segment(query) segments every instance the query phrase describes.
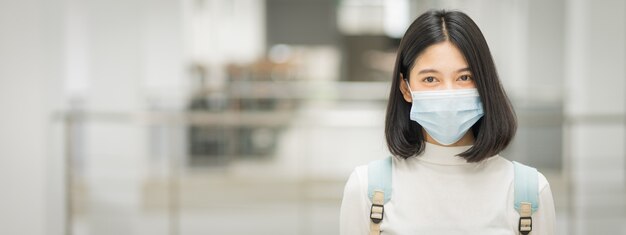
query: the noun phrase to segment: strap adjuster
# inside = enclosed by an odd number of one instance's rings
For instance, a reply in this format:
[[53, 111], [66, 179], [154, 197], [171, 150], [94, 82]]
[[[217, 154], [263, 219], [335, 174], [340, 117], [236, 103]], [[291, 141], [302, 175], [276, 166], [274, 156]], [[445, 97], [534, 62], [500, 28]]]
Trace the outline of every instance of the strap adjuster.
[[518, 228], [521, 234], [527, 234], [531, 232], [532, 230], [532, 217], [528, 216], [530, 217], [520, 217], [519, 222], [519, 226]]
[[371, 209], [370, 218], [372, 221], [372, 222], [377, 224], [381, 222], [383, 218], [384, 210], [384, 206], [382, 205], [372, 204]]

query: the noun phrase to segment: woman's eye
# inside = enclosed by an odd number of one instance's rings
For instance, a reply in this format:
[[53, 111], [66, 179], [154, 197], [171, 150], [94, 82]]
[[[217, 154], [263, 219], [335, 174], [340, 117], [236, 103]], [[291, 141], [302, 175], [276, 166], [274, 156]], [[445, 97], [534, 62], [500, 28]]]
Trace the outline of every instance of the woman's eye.
[[424, 82], [431, 83], [435, 81], [435, 78], [433, 77], [427, 77], [423, 79]]
[[469, 75], [464, 75], [458, 78], [460, 79], [457, 80], [464, 81], [469, 81], [471, 80], [471, 76]]

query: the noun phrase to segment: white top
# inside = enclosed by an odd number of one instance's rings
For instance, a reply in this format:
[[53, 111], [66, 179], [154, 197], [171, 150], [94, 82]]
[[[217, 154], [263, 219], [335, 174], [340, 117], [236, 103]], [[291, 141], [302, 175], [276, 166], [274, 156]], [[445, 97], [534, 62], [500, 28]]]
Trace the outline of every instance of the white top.
[[[383, 235], [396, 234], [400, 235], [415, 234], [463, 234], [498, 235], [519, 234], [518, 229], [519, 214], [514, 208], [514, 170], [512, 162], [498, 155], [476, 163], [467, 163], [465, 159], [454, 155], [465, 151], [472, 146], [446, 147], [427, 143], [423, 155], [406, 159], [393, 157], [392, 182], [392, 196], [390, 201], [384, 205], [384, 217], [380, 227]], [[367, 165], [356, 167], [345, 186], [340, 216], [340, 235], [364, 235], [369, 234], [370, 221], [369, 216], [371, 203], [367, 195], [368, 183]], [[532, 231], [529, 235], [542, 235], [555, 234], [555, 212], [553, 199], [549, 184], [543, 174], [539, 173], [539, 208], [532, 216]]]

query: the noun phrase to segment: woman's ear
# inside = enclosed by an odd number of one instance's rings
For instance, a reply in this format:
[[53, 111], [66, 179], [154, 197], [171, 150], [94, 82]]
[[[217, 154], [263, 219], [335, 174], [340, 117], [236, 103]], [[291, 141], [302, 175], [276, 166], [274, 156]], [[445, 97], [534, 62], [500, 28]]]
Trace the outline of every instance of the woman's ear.
[[400, 73], [400, 82], [399, 80], [400, 86], [400, 91], [401, 91], [406, 102], [412, 103], [412, 98], [410, 89], [408, 84], [408, 80], [405, 80], [405, 79], [402, 73]]

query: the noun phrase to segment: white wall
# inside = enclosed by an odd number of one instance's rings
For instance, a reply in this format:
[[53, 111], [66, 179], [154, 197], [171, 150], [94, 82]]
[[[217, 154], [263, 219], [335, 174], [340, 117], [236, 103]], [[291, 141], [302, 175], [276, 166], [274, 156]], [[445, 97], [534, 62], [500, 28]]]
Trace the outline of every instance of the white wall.
[[564, 143], [567, 173], [571, 178], [569, 185], [571, 197], [571, 219], [568, 234], [623, 234], [626, 229], [624, 225], [626, 203], [624, 199], [626, 194], [626, 164], [625, 160], [626, 127], [624, 121], [625, 110], [626, 74], [624, 67], [626, 63], [626, 3], [622, 1], [593, 1], [577, 0], [568, 2], [566, 25], [566, 53], [564, 86], [565, 92], [564, 100], [567, 131], [564, 135]]
[[[49, 235], [63, 234], [65, 227], [64, 155], [63, 124], [56, 114], [64, 109], [68, 98], [83, 98], [85, 108], [100, 111], [136, 111], [148, 108], [147, 96], [171, 102], [165, 105], [179, 107], [185, 96], [185, 79], [183, 53], [183, 38], [181, 16], [181, 1], [149, 1], [145, 0], [121, 1], [36, 0], [0, 1], [0, 193], [0, 234]], [[85, 134], [90, 143], [100, 143], [91, 149], [95, 155], [103, 156], [111, 149], [107, 140], [120, 135], [135, 139], [137, 143], [144, 143], [146, 131], [124, 130], [133, 136], [118, 132], [107, 135], [91, 132]], [[146, 157], [144, 145], [125, 143], [134, 146], [134, 150], [124, 151], [125, 156], [139, 150], [138, 156]]]
[[[74, 170], [77, 181], [76, 188], [83, 188], [86, 193], [82, 194], [84, 201], [76, 206], [83, 208], [82, 213], [75, 213], [73, 230], [77, 234], [141, 234], [147, 227], [135, 220], [142, 214], [143, 184], [149, 172], [150, 148], [147, 140], [150, 133], [148, 127], [124, 118], [120, 121], [106, 118], [106, 114], [119, 114], [123, 116], [152, 109], [181, 109], [185, 105], [187, 77], [185, 73], [186, 65], [183, 56], [182, 1], [154, 0], [136, 0], [84, 1], [72, 0], [67, 2], [67, 19], [68, 41], [78, 42], [68, 46], [67, 69], [69, 74], [82, 74], [84, 78], [66, 81], [78, 83], [70, 86], [75, 95], [83, 100], [83, 108], [96, 114], [81, 126], [76, 134], [82, 135], [72, 142], [80, 146], [80, 152], [75, 153], [78, 161]], [[157, 226], [165, 226], [162, 216], [157, 218]], [[158, 227], [160, 233], [168, 232]], [[104, 118], [97, 113], [105, 113]]]
[[60, 87], [58, 82], [61, 76], [61, 63], [58, 59], [61, 52], [61, 39], [59, 10], [54, 1], [27, 0], [23, 1], [0, 1], [0, 150], [0, 234], [10, 234], [41, 235], [46, 234], [46, 199], [47, 195], [46, 174], [46, 154], [51, 148], [46, 140], [51, 117], [50, 111], [60, 105], [59, 99]]

